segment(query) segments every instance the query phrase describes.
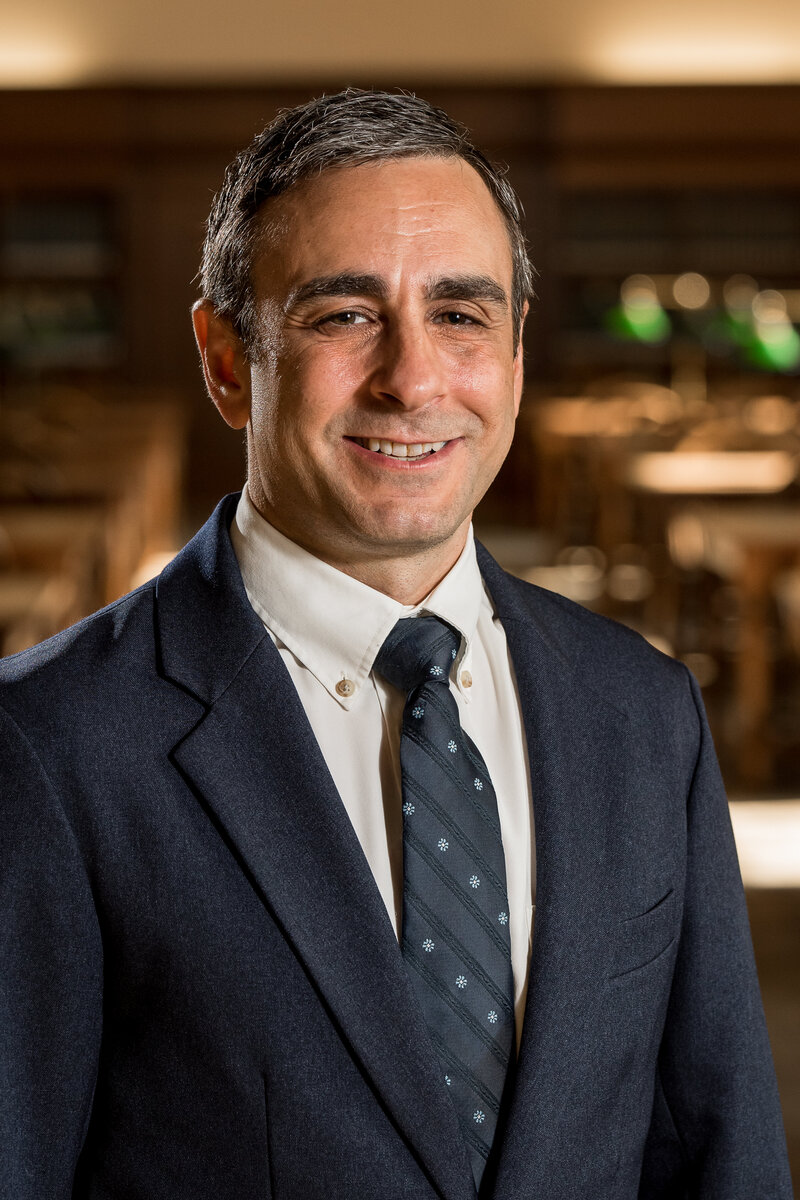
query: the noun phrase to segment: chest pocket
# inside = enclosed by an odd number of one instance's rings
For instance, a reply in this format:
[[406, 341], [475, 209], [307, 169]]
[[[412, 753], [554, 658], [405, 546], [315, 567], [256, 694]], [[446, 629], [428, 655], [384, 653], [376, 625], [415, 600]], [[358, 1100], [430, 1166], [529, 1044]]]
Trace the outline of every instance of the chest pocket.
[[642, 913], [619, 922], [613, 929], [614, 944], [611, 953], [608, 977], [611, 981], [622, 980], [642, 970], [662, 957], [676, 939], [679, 931], [680, 911], [677, 894], [671, 889], [650, 908]]

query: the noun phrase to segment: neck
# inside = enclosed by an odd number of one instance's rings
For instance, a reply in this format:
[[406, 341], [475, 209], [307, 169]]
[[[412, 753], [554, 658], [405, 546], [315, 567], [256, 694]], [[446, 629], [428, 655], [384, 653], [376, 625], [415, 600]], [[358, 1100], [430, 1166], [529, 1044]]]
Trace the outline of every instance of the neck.
[[330, 566], [405, 605], [416, 605], [428, 595], [452, 568], [464, 549], [470, 525], [471, 515], [448, 537], [431, 545], [416, 543], [409, 546], [364, 545], [354, 539], [352, 544], [344, 547], [331, 547], [321, 539], [314, 539], [312, 531], [298, 531], [283, 524], [278, 513], [266, 512], [250, 495], [261, 517], [287, 538]]
[[390, 557], [338, 560], [330, 556], [311, 551], [335, 568], [403, 604], [413, 606], [424, 600], [449, 572], [462, 552], [466, 537], [466, 529], [458, 545], [437, 546], [429, 553]]

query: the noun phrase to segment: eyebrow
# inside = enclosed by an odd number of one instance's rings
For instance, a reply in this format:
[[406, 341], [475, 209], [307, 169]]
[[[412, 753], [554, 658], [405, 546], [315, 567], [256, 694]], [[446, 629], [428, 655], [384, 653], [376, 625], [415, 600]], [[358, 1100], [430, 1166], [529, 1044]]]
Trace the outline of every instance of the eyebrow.
[[384, 280], [376, 275], [343, 272], [335, 275], [315, 277], [292, 291], [287, 299], [285, 306], [286, 311], [318, 299], [352, 296], [356, 295], [373, 297], [382, 300], [387, 298], [388, 290]]
[[455, 300], [477, 300], [489, 301], [501, 307], [508, 308], [508, 298], [504, 289], [490, 276], [468, 274], [441, 278], [431, 282], [426, 291], [426, 298], [430, 300], [450, 299]]
[[[292, 291], [287, 299], [285, 312], [318, 299], [354, 296], [367, 296], [385, 301], [390, 294], [386, 281], [378, 275], [343, 272], [335, 275], [315, 277]], [[425, 296], [426, 300], [483, 300], [508, 309], [509, 301], [505, 291], [491, 276], [464, 274], [433, 279], [426, 285]]]

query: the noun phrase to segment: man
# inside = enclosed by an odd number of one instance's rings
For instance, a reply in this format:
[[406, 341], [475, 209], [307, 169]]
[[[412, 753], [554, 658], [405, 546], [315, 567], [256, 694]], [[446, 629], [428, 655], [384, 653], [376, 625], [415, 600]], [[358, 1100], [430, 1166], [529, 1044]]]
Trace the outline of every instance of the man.
[[283, 114], [232, 164], [209, 221], [195, 329], [209, 394], [230, 426], [247, 430], [248, 476], [242, 499], [230, 498], [157, 580], [58, 638], [3, 664], [4, 1075], [1, 1146], [3, 1194], [21, 1200], [63, 1197], [170, 1200], [502, 1198], [774, 1200], [791, 1196], [778, 1108], [726, 805], [697, 689], [686, 671], [623, 629], [505, 575], [472, 541], [469, 516], [507, 454], [522, 389], [521, 331], [531, 279], [513, 193], [452, 120], [414, 97], [349, 91]]

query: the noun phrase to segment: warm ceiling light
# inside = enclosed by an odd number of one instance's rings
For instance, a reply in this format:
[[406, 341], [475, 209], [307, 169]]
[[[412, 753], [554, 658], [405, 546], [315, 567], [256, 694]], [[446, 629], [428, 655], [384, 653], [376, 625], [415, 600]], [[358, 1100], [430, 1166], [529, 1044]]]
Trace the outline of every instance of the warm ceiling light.
[[756, 282], [751, 276], [744, 274], [735, 274], [728, 279], [723, 286], [723, 295], [726, 306], [733, 312], [750, 312], [754, 298], [758, 293], [758, 286]]
[[74, 84], [80, 80], [82, 73], [79, 58], [73, 47], [52, 37], [28, 36], [4, 36], [0, 43], [0, 87], [50, 87]]
[[786, 300], [782, 293], [774, 289], [767, 289], [760, 292], [753, 298], [752, 305], [753, 314], [757, 320], [763, 322], [784, 324], [788, 321]]
[[710, 286], [706, 278], [697, 272], [686, 272], [678, 277], [674, 282], [672, 290], [674, 299], [679, 306], [692, 310], [701, 309], [706, 306], [710, 298]]
[[643, 274], [635, 274], [626, 278], [621, 285], [620, 294], [623, 304], [632, 307], [648, 307], [658, 303], [658, 295], [655, 283], [651, 277]]
[[800, 79], [800, 65], [796, 47], [790, 39], [749, 37], [742, 33], [739, 38], [727, 38], [720, 27], [703, 33], [686, 30], [678, 34], [650, 29], [637, 34], [623, 33], [599, 46], [593, 66], [601, 78], [621, 82], [642, 82], [658, 84], [701, 82], [713, 83], [758, 82], [768, 78], [772, 82], [793, 82]]

